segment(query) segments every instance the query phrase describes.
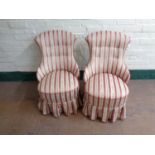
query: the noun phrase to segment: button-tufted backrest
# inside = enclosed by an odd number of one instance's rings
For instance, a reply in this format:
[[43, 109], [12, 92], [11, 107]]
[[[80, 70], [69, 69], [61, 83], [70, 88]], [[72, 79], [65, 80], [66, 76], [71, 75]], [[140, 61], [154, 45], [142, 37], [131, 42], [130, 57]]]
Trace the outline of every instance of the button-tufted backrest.
[[74, 35], [70, 32], [65, 31], [61, 30], [53, 30], [51, 31], [43, 32], [36, 37], [35, 40], [41, 49], [42, 55], [41, 63], [37, 71], [37, 77], [39, 81], [47, 74], [55, 70], [66, 70], [70, 72], [75, 76], [78, 77], [79, 75], [79, 70], [76, 62], [74, 58], [73, 53], [74, 43], [76, 39], [75, 35]]
[[130, 41], [130, 38], [120, 32], [104, 31], [97, 31], [99, 32], [94, 32], [90, 34], [86, 37], [86, 40], [88, 43], [90, 51], [90, 59], [87, 67], [86, 68], [85, 80], [86, 80], [91, 76], [94, 74], [99, 73], [108, 73], [116, 75], [121, 78], [124, 82], [128, 82], [129, 78], [130, 78], [130, 74], [128, 69], [124, 62], [124, 55], [127, 47]]

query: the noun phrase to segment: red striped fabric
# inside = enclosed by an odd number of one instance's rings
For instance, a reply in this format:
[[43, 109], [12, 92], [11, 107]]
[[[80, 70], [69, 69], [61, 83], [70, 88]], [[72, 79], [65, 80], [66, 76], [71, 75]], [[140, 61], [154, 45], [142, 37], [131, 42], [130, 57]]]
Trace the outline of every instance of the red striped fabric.
[[42, 52], [42, 60], [40, 65], [37, 71], [37, 77], [39, 81], [47, 74], [55, 70], [65, 70], [71, 72], [74, 76], [78, 77], [79, 75], [79, 69], [77, 64], [74, 58], [73, 53], [74, 43], [76, 39], [75, 35], [74, 35], [70, 32], [65, 31], [61, 30], [53, 30], [51, 31], [43, 32], [35, 38], [35, 40], [39, 46]]
[[90, 52], [91, 57], [87, 66], [85, 69], [84, 80], [86, 81], [93, 75], [97, 73], [110, 73], [118, 76], [119, 77], [126, 83], [128, 82], [130, 78], [130, 74], [128, 69], [125, 63], [124, 62], [124, 55], [128, 45], [130, 42], [130, 38], [123, 34], [119, 32], [103, 31], [98, 31], [100, 32], [95, 32], [90, 34], [86, 37], [86, 41], [87, 41], [89, 46]]
[[41, 110], [43, 114], [53, 113], [53, 116], [58, 117], [60, 116], [61, 112], [63, 112], [67, 115], [74, 114], [77, 112], [78, 102], [77, 102], [79, 87], [78, 79], [77, 79], [79, 75], [79, 69], [73, 55], [73, 51], [75, 39], [75, 35], [74, 35], [70, 32], [59, 30], [53, 30], [51, 31], [43, 32], [35, 38], [35, 40], [41, 49], [42, 55], [41, 63], [37, 71], [37, 77], [39, 82], [38, 86], [38, 90], [40, 95], [40, 100], [38, 104], [39, 109]]
[[124, 62], [124, 55], [128, 45], [130, 42], [130, 38], [123, 34], [119, 32], [104, 31], [95, 32], [90, 34], [85, 38], [88, 43], [89, 47], [91, 56], [88, 64], [85, 69], [84, 76], [85, 85], [84, 96], [84, 102], [83, 113], [91, 118], [91, 120], [95, 120], [98, 116], [104, 122], [110, 119], [113, 122], [115, 122], [117, 118], [125, 119], [126, 115], [126, 102], [129, 91], [127, 84], [130, 78], [130, 74], [128, 69]]

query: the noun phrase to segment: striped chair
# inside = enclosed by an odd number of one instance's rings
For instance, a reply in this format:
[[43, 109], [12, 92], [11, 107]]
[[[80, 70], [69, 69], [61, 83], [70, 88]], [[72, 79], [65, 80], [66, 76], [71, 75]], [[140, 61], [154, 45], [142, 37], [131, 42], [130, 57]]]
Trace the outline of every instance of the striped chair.
[[83, 112], [85, 116], [89, 116], [91, 120], [95, 120], [97, 117], [101, 118], [102, 122], [106, 122], [108, 120], [115, 122], [118, 117], [122, 120], [126, 118], [126, 102], [129, 91], [127, 84], [130, 78], [130, 74], [128, 69], [124, 62], [124, 57], [125, 51], [130, 41], [128, 37], [119, 32], [103, 31], [95, 32], [90, 34], [85, 38], [88, 43], [90, 51], [90, 59], [88, 64], [85, 69], [84, 76], [85, 87], [84, 94], [84, 101]]
[[40, 99], [38, 105], [39, 109], [41, 110], [44, 115], [48, 114], [51, 112], [55, 118], [60, 116], [61, 112], [64, 112], [67, 116], [71, 114], [76, 114], [77, 112], [78, 102], [77, 102], [79, 87], [78, 77], [79, 75], [79, 69], [73, 55], [74, 42], [76, 41], [75, 35], [69, 32], [60, 30], [51, 30], [53, 31], [44, 32], [39, 35], [35, 38], [35, 40], [39, 47], [42, 52], [42, 58], [41, 63], [37, 71], [37, 78], [39, 82], [38, 86], [38, 90], [40, 95]]

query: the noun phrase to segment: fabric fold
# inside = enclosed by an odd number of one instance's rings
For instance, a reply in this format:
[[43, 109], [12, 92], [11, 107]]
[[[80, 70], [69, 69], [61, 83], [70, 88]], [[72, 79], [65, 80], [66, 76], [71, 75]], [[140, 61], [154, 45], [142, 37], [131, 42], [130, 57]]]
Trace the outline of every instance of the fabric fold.
[[[108, 120], [113, 123], [118, 119], [123, 120], [126, 118], [126, 104], [123, 105], [123, 107], [118, 107], [112, 108], [108, 110], [108, 108], [106, 107], [103, 108], [102, 111], [99, 109], [97, 109], [97, 107], [92, 105], [87, 102], [85, 102], [84, 105], [82, 112], [84, 115], [88, 117], [92, 120], [96, 120], [98, 117], [102, 122], [106, 123]], [[88, 109], [90, 110], [87, 110]]]
[[75, 98], [73, 101], [65, 102], [61, 103], [63, 104], [57, 103], [51, 103], [48, 101], [39, 101], [38, 106], [39, 110], [41, 111], [43, 115], [46, 115], [52, 113], [53, 116], [57, 118], [57, 117], [61, 117], [59, 116], [63, 113], [67, 116], [71, 115], [72, 114], [76, 114], [78, 109], [78, 102]]

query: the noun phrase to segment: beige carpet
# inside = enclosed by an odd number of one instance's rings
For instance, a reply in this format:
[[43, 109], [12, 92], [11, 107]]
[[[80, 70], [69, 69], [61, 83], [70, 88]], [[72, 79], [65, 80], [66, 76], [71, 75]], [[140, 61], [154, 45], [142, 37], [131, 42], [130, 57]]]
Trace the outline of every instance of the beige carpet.
[[115, 124], [109, 123], [102, 123], [99, 121], [91, 121], [87, 118], [82, 115], [80, 111], [75, 115], [68, 117], [62, 115], [59, 119], [54, 118], [50, 115], [44, 116], [38, 111], [37, 106], [38, 93], [37, 92], [37, 82], [1, 82], [0, 85], [0, 134], [155, 134], [155, 80], [135, 80], [130, 82], [129, 86], [130, 88], [130, 94], [127, 105], [127, 119], [124, 121], [117, 120]]

